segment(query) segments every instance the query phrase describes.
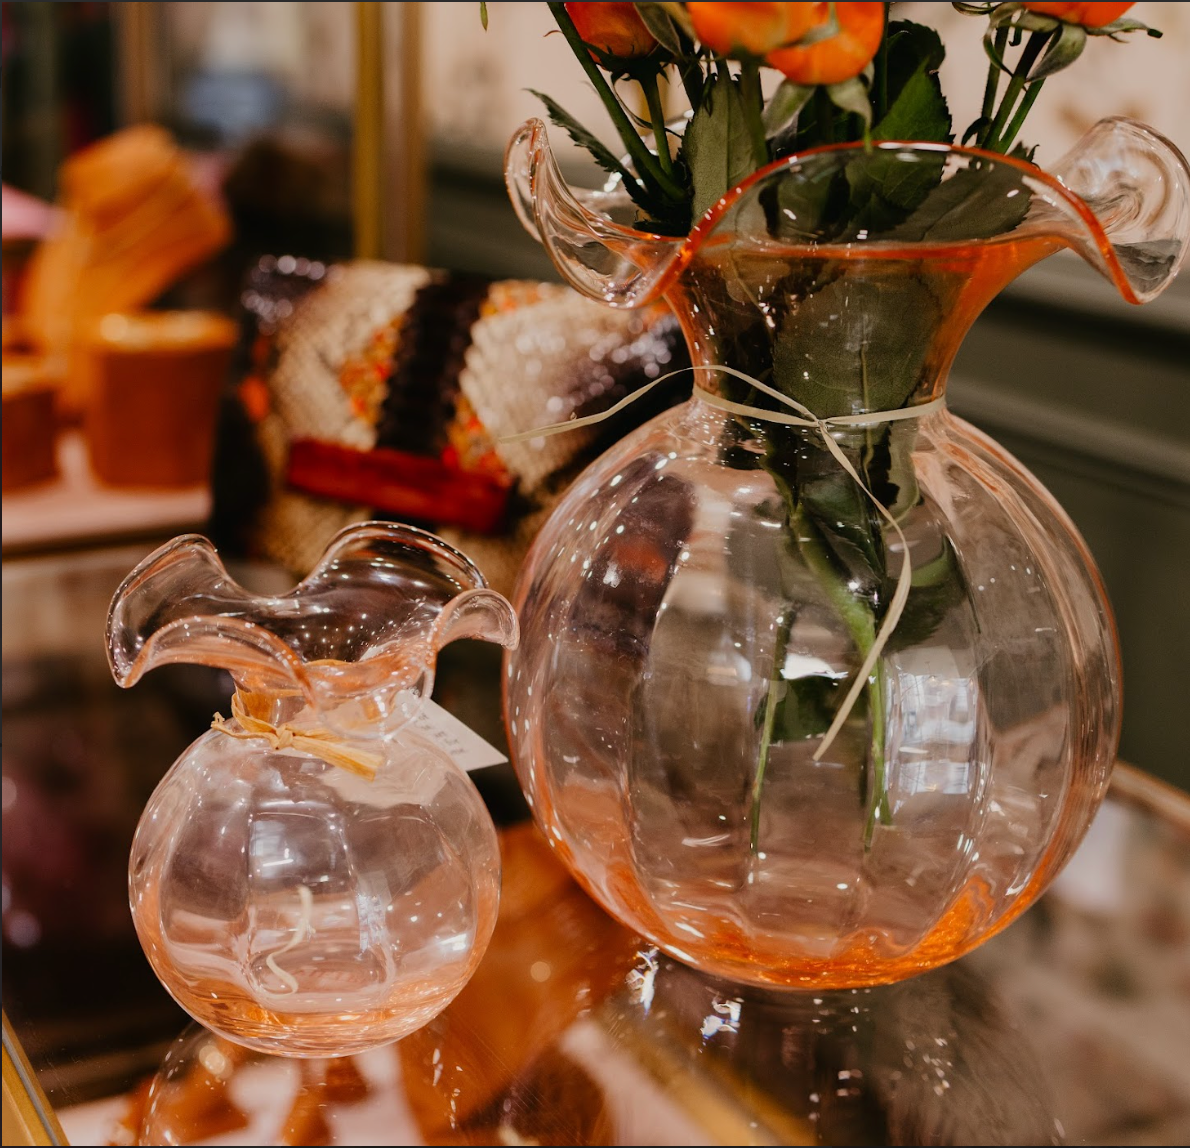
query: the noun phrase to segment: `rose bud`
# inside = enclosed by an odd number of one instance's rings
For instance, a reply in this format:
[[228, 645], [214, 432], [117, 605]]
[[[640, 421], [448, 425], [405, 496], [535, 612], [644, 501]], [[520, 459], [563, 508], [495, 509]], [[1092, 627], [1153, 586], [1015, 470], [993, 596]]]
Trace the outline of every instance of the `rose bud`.
[[[566, 3], [565, 8], [584, 42], [607, 55], [621, 59], [631, 59], [646, 56], [659, 46], [639, 15], [634, 3]], [[598, 63], [602, 63], [598, 56], [592, 53]]]
[[814, 3], [690, 3], [685, 7], [700, 43], [721, 55], [761, 57], [798, 39], [816, 23], [815, 9], [822, 6]]
[[[804, 86], [836, 84], [851, 79], [864, 70], [877, 51], [884, 33], [884, 5], [880, 3], [836, 3], [834, 7], [839, 30], [835, 35], [803, 47], [789, 47], [769, 53], [765, 61], [793, 82]], [[789, 6], [815, 9], [811, 29], [828, 21], [830, 5], [825, 3]]]

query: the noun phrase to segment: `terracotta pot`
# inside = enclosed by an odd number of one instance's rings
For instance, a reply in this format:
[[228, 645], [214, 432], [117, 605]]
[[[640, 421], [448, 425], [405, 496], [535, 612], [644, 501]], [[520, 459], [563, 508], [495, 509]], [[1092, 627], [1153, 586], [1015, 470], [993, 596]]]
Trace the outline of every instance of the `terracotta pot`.
[[2, 427], [3, 472], [2, 489], [6, 493], [56, 478], [56, 424], [54, 411], [57, 381], [44, 362], [34, 356], [6, 356], [3, 362], [3, 404]]
[[84, 422], [92, 470], [100, 481], [115, 486], [188, 487], [208, 481], [220, 395], [237, 333], [234, 323], [219, 315], [202, 312], [108, 314], [97, 323], [81, 345], [77, 368], [86, 373], [90, 391]]

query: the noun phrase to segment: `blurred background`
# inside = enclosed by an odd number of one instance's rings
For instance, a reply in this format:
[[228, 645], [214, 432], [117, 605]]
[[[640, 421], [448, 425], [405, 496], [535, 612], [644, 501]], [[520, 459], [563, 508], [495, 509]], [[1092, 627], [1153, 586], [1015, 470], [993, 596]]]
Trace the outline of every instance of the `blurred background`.
[[[159, 671], [129, 699], [113, 686], [102, 649], [104, 613], [117, 582], [154, 545], [183, 530], [205, 530], [246, 563], [237, 575], [250, 587], [278, 586], [277, 564], [300, 577], [330, 531], [367, 512], [359, 478], [328, 496], [329, 470], [284, 471], [288, 443], [304, 433], [356, 447], [357, 422], [330, 428], [325, 396], [346, 394], [422, 483], [440, 483], [451, 512], [429, 523], [473, 555], [501, 590], [555, 494], [602, 442], [557, 443], [538, 472], [509, 475], [492, 461], [491, 440], [461, 396], [500, 395], [513, 429], [559, 420], [681, 361], [682, 348], [665, 316], [616, 314], [563, 292], [548, 258], [516, 221], [503, 183], [502, 150], [516, 126], [543, 110], [528, 88], [549, 92], [582, 123], [616, 141], [543, 3], [491, 3], [486, 33], [476, 3], [282, 3], [4, 3], [2, 40], [4, 345], [3, 644], [5, 1009], [39, 1019], [21, 1035], [44, 1083], [80, 1100], [155, 1063], [182, 1020], [144, 967], [128, 919], [123, 879], [132, 827], [163, 769], [226, 702], [227, 680], [186, 666]], [[1126, 687], [1121, 759], [1190, 791], [1190, 760], [1180, 728], [1190, 644], [1190, 273], [1148, 307], [1132, 308], [1074, 256], [1057, 255], [1020, 278], [975, 324], [951, 376], [952, 409], [992, 434], [1042, 479], [1080, 528], [1102, 571], [1119, 625]], [[1163, 30], [1164, 39], [1092, 40], [1080, 65], [1051, 79], [1024, 133], [1047, 165], [1103, 115], [1138, 117], [1190, 151], [1190, 3], [1138, 3], [1131, 14]], [[908, 3], [895, 13], [939, 28], [949, 51], [941, 77], [959, 124], [973, 119], [985, 71], [980, 23], [941, 3]], [[497, 746], [503, 743], [497, 700], [466, 687], [478, 657], [485, 680], [497, 681], [496, 654], [463, 650], [459, 666], [445, 658], [436, 698]], [[402, 402], [424, 403], [428, 444], [384, 438], [391, 401], [377, 414], [376, 379]], [[347, 265], [319, 322], [285, 345], [285, 321], [335, 264]], [[567, 179], [594, 187], [602, 178], [589, 159], [553, 133]], [[520, 794], [510, 773], [478, 779], [493, 810], [511, 811]], [[555, 354], [541, 332], [582, 332], [573, 357]], [[267, 494], [268, 529], [247, 537], [241, 528]], [[278, 381], [281, 345], [300, 349], [294, 376]], [[89, 976], [77, 976], [79, 938], [87, 945]], [[459, 392], [463, 349], [478, 348]], [[395, 504], [392, 516], [425, 518]], [[516, 522], [502, 538], [493, 522]]]

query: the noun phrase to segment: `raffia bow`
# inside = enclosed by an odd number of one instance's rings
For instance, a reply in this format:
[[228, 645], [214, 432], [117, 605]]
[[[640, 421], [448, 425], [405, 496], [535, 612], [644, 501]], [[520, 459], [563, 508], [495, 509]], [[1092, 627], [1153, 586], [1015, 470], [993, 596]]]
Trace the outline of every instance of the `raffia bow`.
[[232, 723], [216, 712], [210, 727], [234, 738], [246, 740], [257, 738], [264, 739], [276, 750], [292, 749], [319, 758], [332, 765], [346, 770], [369, 781], [373, 780], [383, 761], [382, 756], [346, 742], [338, 734], [324, 727], [296, 727], [289, 723], [278, 725], [247, 713], [238, 690], [231, 699]]

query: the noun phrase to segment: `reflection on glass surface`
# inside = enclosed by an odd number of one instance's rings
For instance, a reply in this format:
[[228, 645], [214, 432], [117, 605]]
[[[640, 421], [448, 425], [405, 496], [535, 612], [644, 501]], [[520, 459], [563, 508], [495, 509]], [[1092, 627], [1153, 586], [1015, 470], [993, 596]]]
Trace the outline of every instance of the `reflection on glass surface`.
[[957, 963], [890, 986], [816, 993], [764, 990], [711, 978], [663, 957], [610, 920], [577, 888], [528, 824], [503, 831], [505, 898], [491, 946], [471, 983], [442, 1014], [398, 1044], [349, 1058], [304, 1063], [249, 1053], [192, 1024], [176, 1041], [154, 1074], [125, 1096], [63, 1110], [63, 1121], [74, 1142], [207, 1143], [499, 1144], [1159, 1144], [1184, 1142], [1190, 1127], [1190, 992], [1185, 941], [1190, 932], [1190, 814], [1180, 797], [1165, 818], [1132, 803], [1124, 792], [1111, 800], [1093, 848], [1104, 848], [1128, 879], [1111, 903], [1098, 892], [1103, 869], [1094, 856], [1079, 860], [1022, 921]]
[[[331, 1131], [338, 1143], [392, 1142], [694, 1144], [710, 1143], [861, 1144], [1042, 1144], [1063, 1142], [1042, 1069], [985, 980], [958, 966], [888, 988], [811, 994], [756, 991], [706, 977], [645, 949], [611, 995], [579, 1013], [560, 1000], [563, 1023], [525, 1057], [511, 1059], [504, 1077], [489, 1081], [476, 1067], [483, 1057], [482, 1020], [473, 1015], [448, 1017], [394, 1050], [305, 1066], [254, 1056], [193, 1025], [172, 1047], [146, 1094], [131, 1101], [122, 1119], [140, 1122], [141, 1144], [196, 1143], [233, 1130], [283, 1143], [311, 1143], [291, 1136]], [[450, 1116], [432, 1104], [435, 1077], [450, 1080]], [[544, 979], [538, 993], [543, 1000], [558, 999]]]

